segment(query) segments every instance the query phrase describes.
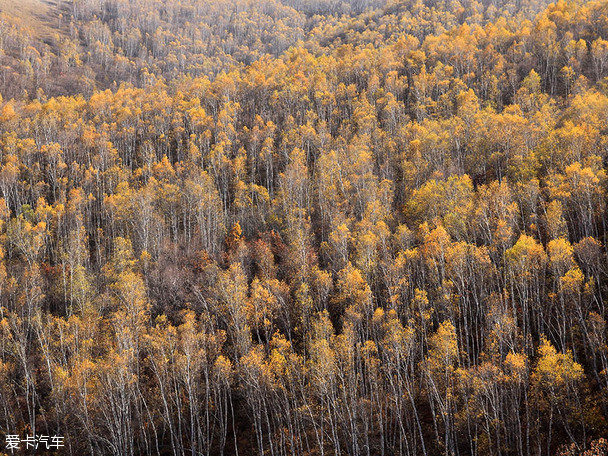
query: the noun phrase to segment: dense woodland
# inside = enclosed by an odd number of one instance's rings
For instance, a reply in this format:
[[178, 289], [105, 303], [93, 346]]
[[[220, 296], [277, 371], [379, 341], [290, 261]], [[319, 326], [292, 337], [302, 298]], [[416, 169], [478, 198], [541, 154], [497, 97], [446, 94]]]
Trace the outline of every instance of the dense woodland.
[[608, 455], [608, 211], [608, 1], [542, 1], [334, 0], [73, 0], [56, 4], [47, 20], [57, 33], [44, 37], [19, 18], [0, 16], [0, 439], [10, 433], [63, 435], [69, 455], [504, 455]]

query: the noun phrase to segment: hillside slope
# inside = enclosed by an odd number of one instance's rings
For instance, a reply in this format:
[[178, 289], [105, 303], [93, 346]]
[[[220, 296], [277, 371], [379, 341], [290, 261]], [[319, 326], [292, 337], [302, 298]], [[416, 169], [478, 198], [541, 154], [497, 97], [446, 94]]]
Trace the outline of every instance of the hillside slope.
[[36, 0], [0, 0], [0, 12], [17, 19], [26, 27], [35, 33], [35, 37], [41, 39], [46, 40], [61, 30], [58, 23], [59, 8], [63, 2], [60, 0], [56, 1]]

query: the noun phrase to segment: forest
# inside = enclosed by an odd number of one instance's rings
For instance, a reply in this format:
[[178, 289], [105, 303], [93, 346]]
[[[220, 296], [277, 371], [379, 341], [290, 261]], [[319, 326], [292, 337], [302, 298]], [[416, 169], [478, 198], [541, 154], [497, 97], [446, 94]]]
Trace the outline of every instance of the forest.
[[82, 455], [435, 456], [608, 456], [608, 0], [141, 0], [28, 0], [28, 9], [0, 0], [0, 454], [14, 454], [5, 444], [10, 435], [63, 435], [65, 446], [50, 454]]

